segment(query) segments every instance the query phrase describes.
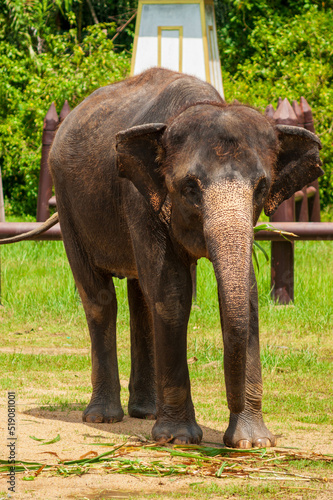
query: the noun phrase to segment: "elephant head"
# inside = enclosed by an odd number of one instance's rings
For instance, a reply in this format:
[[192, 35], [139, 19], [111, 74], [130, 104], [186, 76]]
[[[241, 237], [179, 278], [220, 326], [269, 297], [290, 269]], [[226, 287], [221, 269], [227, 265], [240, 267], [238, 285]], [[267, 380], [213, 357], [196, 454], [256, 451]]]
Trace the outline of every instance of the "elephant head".
[[206, 257], [212, 261], [218, 285], [221, 319], [224, 342], [224, 361], [228, 406], [233, 413], [239, 413], [244, 409], [246, 356], [249, 326], [250, 280], [252, 260], [253, 228], [263, 207], [267, 215], [271, 215], [284, 200], [322, 174], [319, 157], [320, 141], [313, 133], [301, 128], [274, 124], [254, 109], [246, 106], [211, 102], [199, 102], [184, 109], [165, 123], [153, 123], [136, 126], [117, 134], [117, 146], [119, 175], [130, 180], [145, 198], [154, 212], [159, 213], [167, 197], [171, 204], [171, 217], [170, 230], [174, 239], [195, 259]]

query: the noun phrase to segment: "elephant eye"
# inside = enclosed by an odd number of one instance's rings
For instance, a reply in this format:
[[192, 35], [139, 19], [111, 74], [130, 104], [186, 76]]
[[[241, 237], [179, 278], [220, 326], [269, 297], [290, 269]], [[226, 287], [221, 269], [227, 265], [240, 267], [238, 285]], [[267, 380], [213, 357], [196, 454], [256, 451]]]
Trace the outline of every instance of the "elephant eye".
[[190, 177], [185, 179], [182, 185], [180, 190], [181, 194], [182, 197], [189, 203], [196, 206], [199, 206], [201, 202], [201, 191], [199, 186], [197, 182], [194, 178]]

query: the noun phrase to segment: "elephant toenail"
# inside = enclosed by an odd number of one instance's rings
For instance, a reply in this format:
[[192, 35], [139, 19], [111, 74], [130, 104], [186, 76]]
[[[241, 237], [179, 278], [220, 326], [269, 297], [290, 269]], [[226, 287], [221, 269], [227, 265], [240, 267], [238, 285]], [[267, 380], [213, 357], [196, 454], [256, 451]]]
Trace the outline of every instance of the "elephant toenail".
[[270, 440], [268, 438], [257, 438], [253, 444], [254, 447], [263, 448], [272, 446]]
[[178, 437], [173, 440], [173, 443], [176, 444], [180, 445], [184, 444], [188, 444], [190, 442], [189, 438], [187, 438], [183, 436], [179, 437]]
[[243, 439], [243, 440], [238, 441], [236, 445], [236, 448], [243, 449], [248, 449], [252, 448], [252, 443], [248, 440]]
[[275, 447], [277, 444], [277, 438], [274, 436], [272, 436], [270, 440], [271, 444], [271, 447]]

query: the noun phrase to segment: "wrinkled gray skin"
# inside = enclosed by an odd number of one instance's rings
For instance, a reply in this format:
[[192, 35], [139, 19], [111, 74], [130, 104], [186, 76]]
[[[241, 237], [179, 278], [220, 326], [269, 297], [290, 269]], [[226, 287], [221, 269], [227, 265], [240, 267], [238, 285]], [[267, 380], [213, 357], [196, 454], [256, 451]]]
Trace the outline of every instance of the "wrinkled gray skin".
[[152, 433], [155, 441], [172, 440], [177, 443], [199, 443], [203, 434], [196, 421], [191, 397], [186, 352], [186, 334], [191, 305], [191, 264], [204, 256], [212, 261], [217, 279], [224, 346], [225, 377], [230, 420], [224, 439], [225, 444], [233, 447], [272, 446], [277, 442], [263, 422], [261, 409], [262, 385], [259, 349], [257, 292], [251, 257], [254, 226], [263, 207], [268, 215], [286, 198], [322, 173], [318, 152], [321, 143], [312, 133], [293, 127], [276, 127], [254, 109], [240, 105], [226, 105], [210, 85], [192, 77], [161, 69], [152, 69], [134, 78], [97, 90], [70, 113], [58, 130], [50, 155], [50, 165], [55, 185], [59, 215], [65, 247], [86, 314], [92, 343], [92, 398], [82, 417], [86, 422], [111, 422], [123, 419], [116, 349], [116, 300], [112, 276], [127, 277], [130, 312], [132, 366], [130, 380], [129, 415], [141, 418], [157, 418]]

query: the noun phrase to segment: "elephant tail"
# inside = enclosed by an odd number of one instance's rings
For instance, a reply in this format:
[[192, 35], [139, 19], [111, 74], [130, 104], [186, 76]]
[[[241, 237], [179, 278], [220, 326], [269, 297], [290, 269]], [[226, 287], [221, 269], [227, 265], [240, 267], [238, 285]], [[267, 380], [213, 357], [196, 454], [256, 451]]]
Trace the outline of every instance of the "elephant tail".
[[0, 245], [22, 241], [27, 239], [31, 239], [31, 238], [43, 233], [52, 227], [59, 222], [58, 212], [56, 212], [39, 227], [32, 230], [28, 232], [24, 233], [8, 238], [0, 239]]

